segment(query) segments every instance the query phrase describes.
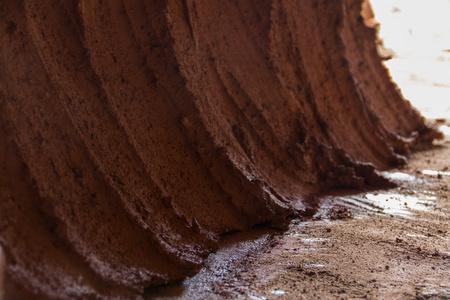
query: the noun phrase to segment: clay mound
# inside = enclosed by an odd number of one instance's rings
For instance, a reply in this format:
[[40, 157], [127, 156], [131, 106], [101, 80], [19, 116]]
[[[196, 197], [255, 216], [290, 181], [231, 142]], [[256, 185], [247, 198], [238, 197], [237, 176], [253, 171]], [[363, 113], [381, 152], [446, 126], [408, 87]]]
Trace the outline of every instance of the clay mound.
[[89, 1], [35, 1], [4, 1], [0, 6], [0, 155], [2, 162], [0, 176], [0, 242], [6, 252], [8, 286], [26, 287], [29, 293], [64, 299], [87, 297], [109, 298], [141, 294], [146, 287], [174, 282], [194, 273], [207, 255], [216, 249], [219, 236], [224, 233], [249, 229], [258, 224], [282, 226], [288, 218], [312, 210], [314, 195], [334, 187], [357, 187], [387, 183], [375, 170], [405, 163], [409, 147], [418, 138], [429, 140], [438, 136], [401, 96], [381, 64], [375, 48], [375, 30], [365, 26], [360, 14], [361, 0], [305, 1], [290, 0], [172, 1]]

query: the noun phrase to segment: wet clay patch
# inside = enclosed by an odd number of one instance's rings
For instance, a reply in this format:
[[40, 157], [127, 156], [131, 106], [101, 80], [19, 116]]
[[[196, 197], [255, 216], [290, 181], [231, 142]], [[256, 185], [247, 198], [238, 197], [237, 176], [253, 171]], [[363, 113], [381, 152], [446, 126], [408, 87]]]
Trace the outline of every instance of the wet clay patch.
[[320, 208], [312, 217], [292, 221], [289, 229], [285, 232], [255, 232], [254, 240], [248, 240], [242, 235], [238, 241], [233, 241], [217, 253], [209, 257], [205, 267], [198, 275], [185, 281], [182, 285], [150, 293], [148, 299], [220, 299], [224, 298], [243, 299], [444, 299], [450, 298], [450, 200], [450, 176], [437, 176], [450, 166], [450, 139], [447, 135], [444, 140], [425, 150], [412, 154], [408, 167], [397, 171], [384, 172], [383, 176], [395, 182], [398, 188], [366, 192], [353, 195], [324, 197]]
[[[298, 222], [292, 224], [290, 230], [278, 239], [279, 243], [270, 254], [262, 254], [261, 263], [255, 268], [257, 272], [276, 262], [280, 269], [275, 277], [255, 287], [261, 297], [268, 299], [351, 299], [450, 299], [450, 215], [449, 190], [450, 178], [444, 175], [438, 176], [450, 166], [450, 139], [446, 135], [446, 139], [425, 151], [412, 154], [408, 167], [397, 172], [390, 172], [383, 175], [399, 184], [398, 188], [382, 191], [375, 191], [340, 198], [343, 202], [338, 206], [347, 208], [352, 217], [334, 220], [323, 215], [320, 221]], [[275, 298], [271, 291], [280, 289], [286, 293]]]

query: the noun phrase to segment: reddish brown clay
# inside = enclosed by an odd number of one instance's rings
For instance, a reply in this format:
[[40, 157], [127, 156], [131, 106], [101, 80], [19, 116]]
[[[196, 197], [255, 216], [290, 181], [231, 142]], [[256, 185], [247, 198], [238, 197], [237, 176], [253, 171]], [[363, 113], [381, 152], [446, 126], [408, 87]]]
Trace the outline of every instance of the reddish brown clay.
[[196, 272], [207, 255], [216, 249], [221, 234], [248, 229], [257, 224], [266, 224], [276, 227], [286, 224], [288, 217], [310, 213], [316, 203], [316, 195], [331, 188], [388, 184], [375, 170], [405, 163], [409, 147], [418, 139], [429, 141], [439, 136], [402, 97], [384, 69], [376, 52], [375, 31], [365, 25], [360, 13], [361, 0], [308, 0], [152, 1], [132, 0], [26, 1], [6, 0], [0, 6], [0, 242], [5, 250], [7, 286], [25, 288], [27, 295], [64, 299], [132, 297], [143, 292], [146, 287], [178, 281]]

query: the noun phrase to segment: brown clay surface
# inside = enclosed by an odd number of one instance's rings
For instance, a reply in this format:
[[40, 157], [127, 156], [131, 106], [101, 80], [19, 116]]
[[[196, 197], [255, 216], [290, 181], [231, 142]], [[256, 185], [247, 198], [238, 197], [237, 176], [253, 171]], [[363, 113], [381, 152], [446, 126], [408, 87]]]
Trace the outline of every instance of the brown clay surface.
[[[408, 166], [383, 174], [397, 179], [398, 187], [393, 189], [373, 191], [362, 193], [345, 191], [332, 197], [325, 197], [318, 213], [310, 219], [295, 220], [286, 233], [257, 232], [247, 240], [243, 237], [232, 246], [227, 246], [208, 259], [207, 264], [197, 276], [174, 288], [166, 288], [150, 294], [149, 298], [166, 299], [200, 299], [204, 298], [263, 299], [450, 299], [450, 125], [449, 78], [447, 74], [450, 59], [443, 46], [448, 46], [448, 26], [438, 27], [434, 21], [431, 28], [427, 28], [426, 20], [416, 19], [427, 17], [410, 11], [420, 4], [407, 1], [390, 1], [380, 0], [374, 5], [383, 4], [390, 19], [381, 24], [385, 45], [393, 49], [380, 49], [393, 57], [384, 64], [390, 66], [390, 73], [414, 105], [447, 133], [445, 140], [437, 142], [431, 147], [425, 146], [417, 147], [409, 157]], [[447, 10], [448, 4], [443, 1], [428, 12], [434, 15]], [[389, 26], [389, 22], [402, 21], [401, 25]], [[413, 50], [407, 47], [414, 42]], [[399, 41], [406, 37], [404, 44]]]
[[[335, 196], [325, 197], [319, 210], [313, 217], [293, 221], [287, 232], [270, 232], [261, 228], [251, 233], [228, 237], [229, 242], [216, 254], [210, 256], [201, 272], [180, 286], [163, 288], [149, 293], [147, 299], [384, 299], [450, 299], [450, 135], [445, 140], [411, 154], [408, 166], [397, 171], [390, 172], [391, 176], [397, 176], [399, 186], [393, 189], [354, 193], [347, 191]], [[366, 201], [365, 195], [377, 195], [381, 198], [375, 202]]]
[[[6, 294], [8, 298], [89, 298], [93, 299], [134, 298], [157, 286], [176, 283], [199, 271], [206, 257], [218, 249], [223, 235], [263, 225], [273, 228], [286, 228], [292, 218], [306, 218], [318, 213], [318, 197], [342, 188], [366, 189], [393, 186], [379, 171], [404, 165], [411, 146], [418, 142], [429, 142], [440, 136], [401, 96], [381, 64], [375, 45], [375, 29], [367, 27], [360, 14], [361, 0], [185, 1], [99, 0], [25, 1], [7, 0], [0, 3], [0, 242], [6, 257]], [[333, 208], [330, 216], [345, 217], [348, 211]]]

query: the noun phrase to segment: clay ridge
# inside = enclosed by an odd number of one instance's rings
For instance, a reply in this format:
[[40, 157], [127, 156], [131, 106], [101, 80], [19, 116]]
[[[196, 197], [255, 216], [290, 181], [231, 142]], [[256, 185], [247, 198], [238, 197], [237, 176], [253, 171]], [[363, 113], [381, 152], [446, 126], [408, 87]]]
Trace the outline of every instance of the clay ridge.
[[62, 299], [131, 297], [143, 293], [146, 287], [176, 282], [195, 273], [206, 256], [216, 249], [221, 235], [228, 232], [247, 230], [260, 223], [281, 227], [292, 217], [310, 211], [316, 195], [332, 188], [389, 184], [376, 171], [407, 163], [405, 156], [418, 138], [427, 141], [440, 137], [402, 97], [384, 69], [376, 52], [374, 29], [366, 27], [360, 15], [361, 0], [311, 1], [282, 0], [264, 1], [240, 0], [226, 1], [119, 1], [36, 1], [4, 1], [0, 6], [0, 158], [2, 162], [0, 176], [0, 242], [6, 254], [8, 287], [24, 287], [29, 295]]

